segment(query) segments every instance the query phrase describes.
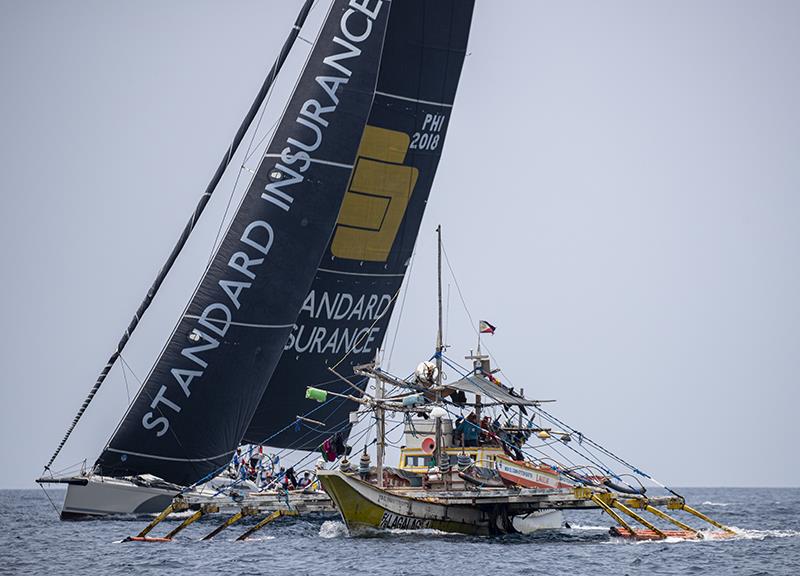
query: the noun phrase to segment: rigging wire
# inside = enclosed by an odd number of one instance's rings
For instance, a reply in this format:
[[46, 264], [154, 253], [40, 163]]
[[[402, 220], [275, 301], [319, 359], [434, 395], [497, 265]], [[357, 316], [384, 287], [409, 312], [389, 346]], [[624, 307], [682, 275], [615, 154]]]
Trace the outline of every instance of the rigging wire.
[[402, 319], [409, 287], [413, 276], [412, 274], [415, 261], [416, 251], [415, 247], [411, 257], [408, 271], [405, 276], [405, 287], [403, 292], [403, 296], [401, 300], [400, 310], [395, 325], [394, 332], [386, 364], [388, 370], [391, 364], [392, 357], [395, 349], [396, 342], [400, 329], [400, 324]]
[[[127, 405], [130, 405], [131, 401], [130, 393], [129, 388], [126, 369], [124, 363], [121, 364], [121, 365], [123, 377], [125, 385], [127, 400]], [[119, 357], [122, 357], [121, 353]]]

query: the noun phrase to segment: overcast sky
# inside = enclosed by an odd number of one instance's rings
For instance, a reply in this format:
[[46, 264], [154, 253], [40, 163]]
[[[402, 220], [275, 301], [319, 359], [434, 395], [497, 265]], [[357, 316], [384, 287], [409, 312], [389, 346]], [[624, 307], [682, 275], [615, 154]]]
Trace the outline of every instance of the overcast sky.
[[[794, 427], [800, 397], [800, 225], [800, 3], [790, 0], [581, 1], [477, 0], [470, 46], [442, 160], [418, 242], [414, 269], [390, 369], [403, 375], [432, 353], [435, 325], [434, 225], [444, 227], [445, 246], [472, 314], [496, 324], [498, 333], [486, 340], [509, 381], [537, 398], [557, 398], [551, 411], [653, 475], [675, 485], [800, 485]], [[298, 10], [301, 1], [2, 1], [0, 5], [0, 319], [0, 487], [29, 487], [51, 454], [167, 255], [269, 68]], [[93, 461], [137, 388], [134, 375], [115, 370], [59, 462]], [[145, 373], [193, 275], [190, 258], [179, 266], [127, 357], [135, 374]], [[475, 342], [451, 279], [446, 338], [456, 359]], [[220, 206], [212, 207], [192, 251], [202, 256], [219, 225]]]

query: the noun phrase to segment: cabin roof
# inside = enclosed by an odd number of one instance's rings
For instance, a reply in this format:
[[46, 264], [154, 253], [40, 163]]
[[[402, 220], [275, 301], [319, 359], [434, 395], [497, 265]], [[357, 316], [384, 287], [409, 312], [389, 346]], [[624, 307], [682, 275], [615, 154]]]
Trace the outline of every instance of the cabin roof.
[[509, 405], [523, 405], [530, 406], [539, 404], [534, 400], [529, 400], [515, 394], [512, 395], [512, 391], [501, 384], [492, 382], [480, 373], [473, 373], [453, 382], [446, 383], [446, 387], [451, 389], [479, 395], [490, 398], [499, 403]]

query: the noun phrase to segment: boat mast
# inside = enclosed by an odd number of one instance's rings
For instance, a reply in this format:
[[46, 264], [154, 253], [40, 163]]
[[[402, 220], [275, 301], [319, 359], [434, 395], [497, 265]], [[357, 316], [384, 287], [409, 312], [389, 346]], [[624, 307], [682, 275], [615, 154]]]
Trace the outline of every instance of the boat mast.
[[[438, 225], [436, 230], [437, 234], [437, 277], [438, 299], [438, 326], [436, 342], [436, 353], [435, 358], [437, 371], [436, 382], [435, 401], [437, 405], [440, 405], [442, 400], [441, 392], [442, 374], [442, 355], [444, 347], [443, 342], [442, 293], [442, 256], [441, 225]], [[442, 418], [435, 418], [435, 456], [436, 464], [441, 470], [442, 458], [442, 442], [443, 438], [442, 427]]]
[[277, 58], [264, 81], [262, 86], [229, 146], [226, 150], [217, 169], [167, 260], [160, 270], [113, 353], [100, 373], [94, 385], [87, 396], [53, 455], [45, 466], [45, 470], [49, 469], [70, 436], [75, 427], [117, 360], [143, 315], [150, 305], [161, 285], [178, 257], [222, 177], [232, 160], [284, 63], [312, 7], [316, 0], [306, 0]]
[[376, 459], [377, 487], [383, 487], [383, 465], [385, 449], [385, 411], [383, 406], [384, 390], [384, 380], [379, 377], [376, 381], [376, 394], [375, 398], [376, 404], [377, 437], [376, 448]]

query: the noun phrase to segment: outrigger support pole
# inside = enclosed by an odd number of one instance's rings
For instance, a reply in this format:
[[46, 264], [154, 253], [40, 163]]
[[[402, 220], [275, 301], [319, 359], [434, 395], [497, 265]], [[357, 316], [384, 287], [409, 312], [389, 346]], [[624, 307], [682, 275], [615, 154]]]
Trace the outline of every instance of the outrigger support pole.
[[149, 532], [165, 519], [173, 512], [179, 512], [188, 509], [188, 505], [181, 499], [177, 498], [169, 505], [137, 535], [136, 538], [145, 538]]
[[721, 524], [689, 506], [681, 499], [672, 499], [667, 504], [668, 509], [673, 510], [683, 510], [708, 523], [730, 534], [736, 534], [733, 530]]
[[204, 515], [208, 513], [214, 513], [219, 511], [219, 507], [215, 504], [205, 504], [191, 516], [187, 518], [178, 526], [169, 532], [165, 537], [165, 539], [171, 540], [179, 533], [186, 528], [198, 520]]
[[644, 504], [643, 509], [648, 511], [662, 519], [670, 522], [682, 529], [688, 531], [695, 533], [700, 538], [704, 538], [701, 532], [691, 527], [675, 518], [652, 506], [648, 504]]
[[276, 510], [268, 515], [268, 516], [239, 536], [236, 540], [241, 541], [245, 540], [254, 533], [275, 520], [284, 516], [299, 516], [298, 512], [291, 510]]
[[239, 511], [227, 519], [223, 523], [201, 539], [203, 541], [210, 540], [221, 532], [226, 528], [234, 524], [243, 518], [257, 513], [256, 509], [248, 506], [243, 506]]
[[698, 530], [686, 524], [649, 504], [649, 502], [645, 499], [629, 498], [625, 503], [628, 507], [645, 510], [664, 520], [670, 522], [683, 530], [694, 533], [697, 537], [702, 539], [703, 537], [702, 533]]
[[611, 498], [611, 505], [620, 510], [653, 532], [661, 539], [666, 539], [666, 534], [650, 522], [614, 498]]
[[605, 512], [621, 525], [621, 526], [632, 534], [635, 534], [634, 529], [618, 514], [597, 494], [592, 494], [590, 498], [595, 503]]

